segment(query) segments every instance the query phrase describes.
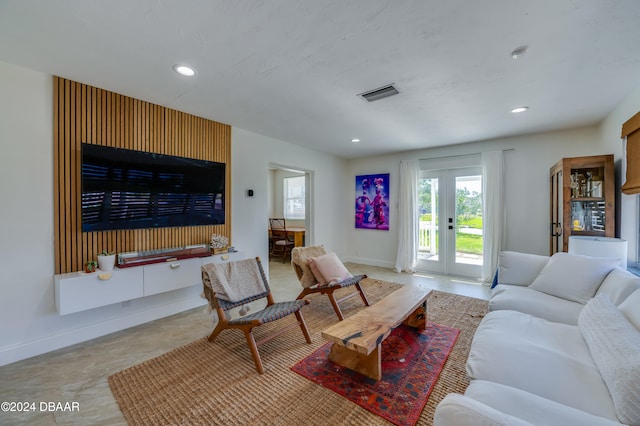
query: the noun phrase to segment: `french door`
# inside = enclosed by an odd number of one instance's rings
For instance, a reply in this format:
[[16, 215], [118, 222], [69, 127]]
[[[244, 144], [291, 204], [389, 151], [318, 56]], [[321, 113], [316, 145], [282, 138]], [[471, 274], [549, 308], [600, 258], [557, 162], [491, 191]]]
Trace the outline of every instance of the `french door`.
[[476, 278], [481, 276], [483, 239], [482, 200], [482, 172], [480, 167], [471, 167], [458, 169], [421, 171], [419, 177], [419, 209], [417, 270]]

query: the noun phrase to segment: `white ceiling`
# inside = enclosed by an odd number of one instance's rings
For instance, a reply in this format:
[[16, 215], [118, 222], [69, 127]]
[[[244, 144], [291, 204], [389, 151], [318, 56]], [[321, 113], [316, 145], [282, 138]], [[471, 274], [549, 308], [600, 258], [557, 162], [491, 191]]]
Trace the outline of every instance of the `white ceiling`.
[[[0, 60], [92, 85], [347, 158], [596, 124], [630, 92], [640, 86], [640, 0], [350, 0], [60, 0], [0, 0]], [[394, 82], [401, 94], [368, 104], [356, 94]], [[173, 73], [172, 65], [183, 62], [197, 68], [198, 75], [191, 80]], [[510, 52], [521, 45], [529, 46], [528, 52], [519, 60], [512, 60]], [[527, 113], [513, 114], [509, 110], [522, 104], [531, 107]], [[350, 142], [356, 136], [362, 140], [358, 145]]]

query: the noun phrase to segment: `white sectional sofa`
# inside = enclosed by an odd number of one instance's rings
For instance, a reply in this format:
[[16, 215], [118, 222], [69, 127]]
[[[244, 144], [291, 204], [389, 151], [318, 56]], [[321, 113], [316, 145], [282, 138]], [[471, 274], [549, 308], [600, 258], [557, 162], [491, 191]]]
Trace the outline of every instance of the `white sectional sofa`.
[[496, 285], [489, 303], [490, 311], [481, 322], [474, 337], [467, 363], [470, 385], [464, 395], [450, 394], [436, 408], [434, 425], [596, 425], [623, 424], [640, 425], [640, 278], [617, 266], [617, 261], [560, 253], [551, 257], [504, 251], [500, 256]]

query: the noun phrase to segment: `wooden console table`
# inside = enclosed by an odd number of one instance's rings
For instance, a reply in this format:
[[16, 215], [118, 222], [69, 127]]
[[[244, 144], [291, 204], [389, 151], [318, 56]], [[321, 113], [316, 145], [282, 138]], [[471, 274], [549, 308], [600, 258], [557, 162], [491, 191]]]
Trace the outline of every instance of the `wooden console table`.
[[432, 290], [426, 288], [409, 285], [405, 285], [389, 295], [379, 302], [335, 324], [322, 332], [323, 338], [333, 343], [329, 356], [330, 360], [342, 366], [356, 371], [377, 381], [382, 378], [381, 363], [381, 344], [389, 335], [393, 328], [402, 323], [418, 329], [425, 329], [427, 317], [426, 302]]
[[55, 302], [57, 310], [60, 315], [65, 315], [162, 293], [193, 286], [202, 286], [202, 278], [201, 265], [208, 263], [222, 263], [245, 258], [244, 252], [235, 252], [202, 257], [168, 261], [163, 263], [117, 268], [107, 273], [98, 270], [92, 273], [78, 272], [54, 275], [55, 293]]

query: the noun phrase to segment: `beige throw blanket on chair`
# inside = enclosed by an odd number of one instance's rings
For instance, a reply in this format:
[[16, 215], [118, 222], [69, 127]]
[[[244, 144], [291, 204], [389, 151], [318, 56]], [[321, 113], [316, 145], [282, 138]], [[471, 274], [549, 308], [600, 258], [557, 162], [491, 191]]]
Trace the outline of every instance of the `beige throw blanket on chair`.
[[231, 302], [237, 302], [256, 295], [261, 294], [266, 292], [266, 288], [263, 282], [259, 267], [256, 259], [244, 259], [244, 260], [222, 263], [209, 263], [202, 266], [203, 280], [205, 284], [211, 288], [218, 298]]

